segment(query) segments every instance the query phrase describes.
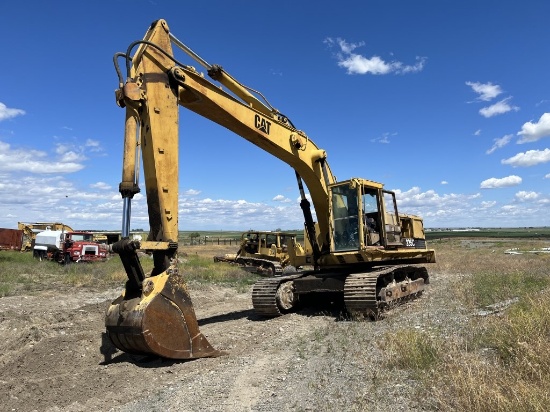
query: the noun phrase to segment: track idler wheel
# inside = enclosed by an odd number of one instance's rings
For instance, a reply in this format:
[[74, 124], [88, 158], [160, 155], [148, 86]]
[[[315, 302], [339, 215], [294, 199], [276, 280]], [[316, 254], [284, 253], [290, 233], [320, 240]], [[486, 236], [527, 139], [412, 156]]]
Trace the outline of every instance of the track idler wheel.
[[108, 334], [113, 344], [122, 351], [132, 354], [152, 354], [171, 359], [189, 359], [218, 356], [224, 353], [213, 348], [199, 329], [193, 306], [183, 278], [179, 275], [169, 275], [165, 272], [157, 276], [146, 278], [143, 283], [141, 296], [126, 298], [127, 290], [111, 304], [107, 311], [105, 322]]
[[294, 292], [294, 283], [291, 281], [286, 281], [281, 284], [277, 290], [276, 295], [276, 301], [278, 306], [283, 312], [287, 312], [294, 308], [294, 307], [298, 301], [298, 296]]

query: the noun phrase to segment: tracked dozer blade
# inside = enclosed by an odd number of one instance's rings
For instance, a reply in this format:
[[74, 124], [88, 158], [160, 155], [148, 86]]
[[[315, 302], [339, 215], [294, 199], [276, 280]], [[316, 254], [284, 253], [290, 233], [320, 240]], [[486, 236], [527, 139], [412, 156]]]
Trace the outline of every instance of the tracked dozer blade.
[[189, 359], [218, 356], [223, 353], [213, 348], [199, 329], [193, 306], [183, 278], [179, 275], [169, 275], [165, 272], [157, 276], [146, 278], [143, 283], [141, 296], [133, 297], [129, 296], [126, 290], [108, 308], [105, 321], [107, 331], [112, 342], [118, 349], [131, 354], [152, 354], [171, 359]]

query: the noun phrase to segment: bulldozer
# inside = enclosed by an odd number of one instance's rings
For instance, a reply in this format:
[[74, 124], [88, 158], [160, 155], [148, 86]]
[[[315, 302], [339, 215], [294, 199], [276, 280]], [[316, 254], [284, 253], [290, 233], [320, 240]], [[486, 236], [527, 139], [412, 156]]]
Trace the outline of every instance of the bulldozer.
[[[297, 268], [304, 267], [308, 262], [311, 262], [311, 252], [304, 248], [296, 239], [296, 235], [292, 233], [264, 231], [247, 231], [242, 234], [239, 249], [236, 253], [232, 253], [216, 256], [214, 256], [214, 262], [222, 262], [239, 265], [243, 269], [266, 277], [277, 276], [293, 271]], [[290, 261], [290, 256], [294, 256], [292, 263]], [[289, 247], [293, 248], [293, 251], [289, 252]], [[300, 255], [300, 261], [295, 257]]]
[[[107, 309], [105, 323], [108, 336], [118, 349], [133, 354], [151, 354], [174, 359], [191, 359], [221, 355], [200, 331], [188, 288], [178, 265], [178, 151], [179, 129], [178, 112], [180, 106], [218, 124], [289, 165], [293, 170], [300, 194], [305, 230], [311, 249], [311, 268], [275, 277], [261, 277], [252, 288], [252, 303], [256, 314], [265, 317], [279, 316], [294, 310], [314, 296], [321, 300], [328, 293], [342, 297], [346, 310], [352, 315], [376, 319], [386, 310], [403, 301], [419, 297], [429, 282], [427, 264], [435, 262], [435, 251], [427, 247], [422, 218], [398, 212], [396, 194], [377, 182], [361, 178], [337, 181], [329, 166], [326, 151], [318, 147], [306, 133], [294, 126], [288, 117], [270, 105], [261, 93], [242, 84], [219, 65], [211, 65], [172, 34], [166, 21], [162, 19], [152, 23], [143, 39], [131, 43], [125, 52], [116, 53], [113, 59], [120, 84], [115, 93], [117, 104], [126, 110], [122, 179], [119, 188], [122, 198], [122, 239], [110, 246], [112, 252], [118, 253], [128, 277], [124, 290]], [[144, 175], [150, 230], [146, 241], [130, 240], [131, 199], [141, 190], [138, 184], [141, 167]], [[206, 70], [206, 74], [177, 60], [173, 52], [174, 45]], [[153, 255], [154, 268], [145, 274], [137, 252], [141, 250]], [[121, 58], [125, 64], [125, 73], [118, 63]], [[309, 191], [311, 202], [307, 199], [305, 186]]]

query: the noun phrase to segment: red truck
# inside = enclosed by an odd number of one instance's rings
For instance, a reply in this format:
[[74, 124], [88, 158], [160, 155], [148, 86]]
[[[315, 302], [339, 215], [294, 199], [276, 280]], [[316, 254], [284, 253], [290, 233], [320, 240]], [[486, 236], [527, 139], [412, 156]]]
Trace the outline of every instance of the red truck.
[[73, 262], [92, 262], [105, 261], [108, 256], [107, 246], [93, 241], [93, 234], [88, 232], [78, 232], [74, 231], [70, 232], [46, 230], [37, 234], [35, 239], [35, 243], [33, 249], [33, 256], [41, 260], [45, 259], [49, 260], [53, 260], [63, 264], [67, 264]]

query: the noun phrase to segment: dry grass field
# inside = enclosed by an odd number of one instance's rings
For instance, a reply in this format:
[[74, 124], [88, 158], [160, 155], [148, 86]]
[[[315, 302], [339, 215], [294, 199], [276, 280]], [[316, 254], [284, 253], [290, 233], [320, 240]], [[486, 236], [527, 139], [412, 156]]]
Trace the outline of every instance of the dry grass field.
[[[104, 264], [58, 266], [54, 263], [33, 261], [29, 254], [2, 252], [0, 258], [0, 396], [3, 400], [0, 410], [29, 411], [141, 410], [268, 411], [348, 410], [373, 411], [547, 411], [550, 400], [550, 255], [539, 250], [549, 246], [547, 240], [456, 238], [430, 241], [437, 254], [437, 263], [429, 265], [431, 282], [423, 297], [391, 310], [378, 322], [350, 320], [339, 306], [321, 305], [273, 319], [259, 319], [253, 312], [249, 295], [256, 276], [231, 265], [213, 262], [212, 256], [235, 251], [235, 246], [208, 245], [185, 247], [181, 256], [181, 269], [186, 275], [201, 329], [215, 347], [227, 351], [227, 356], [183, 362], [166, 361], [115, 352], [106, 357], [102, 338], [104, 310], [120, 291], [126, 277], [116, 256]], [[520, 255], [504, 253], [514, 247]], [[152, 266], [145, 256], [144, 267]]]

